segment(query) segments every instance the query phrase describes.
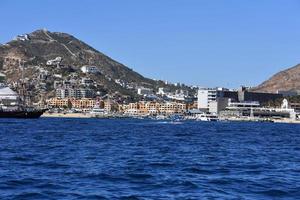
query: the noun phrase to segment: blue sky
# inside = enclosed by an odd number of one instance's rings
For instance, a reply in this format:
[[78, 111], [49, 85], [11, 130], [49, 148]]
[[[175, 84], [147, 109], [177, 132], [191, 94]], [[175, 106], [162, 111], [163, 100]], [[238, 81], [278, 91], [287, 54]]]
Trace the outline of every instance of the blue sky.
[[67, 32], [84, 41], [95, 48], [147, 77], [202, 86], [223, 86], [231, 88], [235, 88], [241, 85], [253, 86], [268, 78], [274, 73], [300, 63], [300, 0], [125, 0], [28, 0], [24, 1], [16, 0], [0, 0], [1, 13], [0, 44], [11, 40], [17, 34], [28, 33], [41, 28], [46, 28], [51, 31]]

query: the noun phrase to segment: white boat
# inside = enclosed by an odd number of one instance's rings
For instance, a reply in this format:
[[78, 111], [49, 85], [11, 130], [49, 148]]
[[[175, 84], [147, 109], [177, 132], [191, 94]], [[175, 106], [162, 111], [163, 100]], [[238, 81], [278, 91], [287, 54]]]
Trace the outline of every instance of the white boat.
[[204, 113], [199, 115], [198, 115], [196, 119], [198, 121], [219, 121], [219, 119], [217, 115]]
[[95, 118], [99, 117], [103, 117], [108, 114], [105, 109], [101, 108], [100, 107], [99, 103], [97, 100], [96, 104], [90, 112], [91, 117], [97, 117]]

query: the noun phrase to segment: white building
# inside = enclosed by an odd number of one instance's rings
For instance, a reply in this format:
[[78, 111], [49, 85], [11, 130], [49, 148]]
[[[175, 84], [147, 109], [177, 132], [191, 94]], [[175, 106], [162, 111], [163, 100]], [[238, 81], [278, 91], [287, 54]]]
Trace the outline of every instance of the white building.
[[81, 80], [81, 84], [87, 86], [92, 85], [93, 84], [93, 80], [92, 80], [88, 78], [82, 78]]
[[209, 106], [210, 102], [214, 101], [218, 101], [217, 100], [218, 97], [222, 97], [222, 92], [228, 89], [222, 88], [201, 88], [198, 91], [197, 99], [198, 98], [197, 104], [198, 109], [209, 109]]
[[170, 91], [166, 88], [161, 87], [159, 88], [158, 89], [157, 95], [158, 94], [159, 95], [163, 95], [161, 96], [167, 95]]
[[46, 63], [46, 65], [50, 66], [53, 65], [59, 65], [61, 63], [62, 59], [62, 57], [56, 57], [56, 58], [52, 60], [48, 60]]
[[97, 67], [95, 66], [82, 66], [81, 69], [82, 72], [85, 73], [98, 73], [99, 71]]
[[137, 91], [138, 95], [152, 95], [153, 94], [153, 90], [149, 88], [147, 88], [141, 87], [137, 89]]
[[208, 109], [209, 107], [209, 103], [212, 101], [216, 101], [217, 95], [217, 90], [212, 88], [200, 88], [198, 91], [198, 97], [197, 95], [198, 100], [197, 105], [198, 103], [198, 109]]

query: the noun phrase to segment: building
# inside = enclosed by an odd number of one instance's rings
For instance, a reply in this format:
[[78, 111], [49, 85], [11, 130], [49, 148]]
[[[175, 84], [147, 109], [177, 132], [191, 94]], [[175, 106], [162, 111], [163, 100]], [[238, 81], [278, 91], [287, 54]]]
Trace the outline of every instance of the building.
[[161, 87], [159, 88], [158, 89], [157, 95], [161, 95], [162, 96], [167, 95], [170, 91], [170, 90], [166, 88]]
[[132, 103], [128, 103], [130, 104], [120, 106], [120, 111], [130, 115], [154, 115], [161, 114], [166, 115], [177, 114], [181, 114], [186, 112], [187, 110], [187, 106], [185, 103], [171, 102], [165, 102], [145, 101], [139, 101], [141, 102]]
[[83, 98], [94, 98], [95, 96], [95, 91], [91, 89], [83, 88], [75, 89], [77, 88], [60, 88], [56, 89], [56, 97], [59, 98], [63, 99], [66, 98], [74, 98], [78, 99]]
[[200, 88], [198, 91], [198, 109], [203, 110], [209, 110], [209, 106], [211, 105], [215, 106], [215, 104], [210, 102], [215, 102], [219, 98], [226, 98], [231, 99], [231, 102], [251, 102], [255, 101], [260, 103], [260, 104], [283, 97], [282, 94], [270, 93], [252, 92], [248, 91], [245, 87], [241, 87], [239, 90], [235, 91], [229, 90], [225, 88]]
[[99, 71], [97, 67], [95, 66], [82, 66], [81, 69], [82, 72], [85, 73], [98, 73]]
[[285, 97], [290, 96], [296, 96], [300, 94], [300, 92], [298, 91], [291, 91], [277, 90], [278, 95], [279, 94], [281, 94]]
[[200, 88], [198, 91], [198, 96], [197, 94], [198, 102], [198, 109], [203, 110], [208, 110], [210, 102], [218, 100], [217, 99], [217, 97], [221, 97], [222, 96], [221, 93], [223, 90], [222, 88]]
[[72, 106], [71, 102], [69, 98], [59, 99], [61, 98], [52, 98], [46, 101], [48, 106], [54, 108], [71, 108]]
[[68, 94], [72, 91], [68, 91], [70, 90], [66, 88], [60, 88], [56, 89], [56, 97], [60, 99], [64, 99], [73, 95], [69, 94], [71, 95]]
[[55, 59], [49, 60], [46, 62], [46, 65], [49, 66], [56, 66], [60, 64], [62, 60], [62, 57], [56, 57]]
[[0, 73], [0, 83], [3, 83], [5, 81], [6, 77], [6, 75], [2, 73]]
[[92, 80], [88, 78], [82, 78], [81, 80], [81, 84], [87, 86], [92, 85], [93, 84], [93, 80]]
[[141, 87], [137, 89], [137, 94], [140, 95], [152, 95], [153, 94], [153, 90], [149, 88], [147, 88]]
[[278, 99], [283, 97], [283, 95], [281, 94], [274, 93], [270, 93], [254, 92], [248, 91], [246, 87], [242, 87], [237, 91], [238, 93], [238, 100], [239, 102], [250, 101], [257, 101], [261, 104], [265, 103], [272, 100]]
[[93, 99], [86, 98], [78, 99], [73, 98], [73, 99], [70, 100], [72, 107], [72, 108], [83, 109], [93, 109], [91, 108], [95, 107], [96, 101]]
[[270, 118], [295, 118], [295, 110], [290, 108], [287, 104], [285, 106], [284, 103], [286, 100], [283, 101], [283, 106], [280, 108], [270, 108], [260, 107], [260, 106], [259, 102], [255, 101], [239, 102], [229, 102], [229, 103], [228, 107], [224, 110], [220, 112], [220, 116], [221, 118], [240, 117], [249, 117]]
[[208, 104], [208, 109], [209, 113], [218, 114], [223, 110], [225, 110], [228, 105], [230, 101], [230, 99], [228, 98], [220, 97], [216, 97], [218, 98], [214, 101], [210, 101]]

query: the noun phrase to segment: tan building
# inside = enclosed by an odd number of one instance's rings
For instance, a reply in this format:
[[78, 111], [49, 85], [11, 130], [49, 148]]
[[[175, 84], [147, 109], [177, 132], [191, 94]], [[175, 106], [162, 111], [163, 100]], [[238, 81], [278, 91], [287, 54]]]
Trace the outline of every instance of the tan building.
[[73, 98], [72, 100], [71, 98], [71, 102], [72, 108], [85, 109], [91, 109], [95, 106], [96, 102], [94, 99], [85, 98], [81, 99], [77, 99]]
[[48, 106], [58, 108], [71, 108], [72, 106], [70, 99], [62, 99], [56, 98], [52, 98], [46, 101]]
[[162, 103], [156, 102], [151, 102], [139, 101], [141, 102], [132, 103], [128, 103], [130, 104], [120, 106], [120, 111], [125, 113], [128, 114], [133, 114], [147, 115], [147, 114], [151, 115], [160, 114], [164, 114], [169, 115], [167, 114], [183, 113], [187, 110], [187, 105], [183, 103], [171, 102], [160, 102]]

